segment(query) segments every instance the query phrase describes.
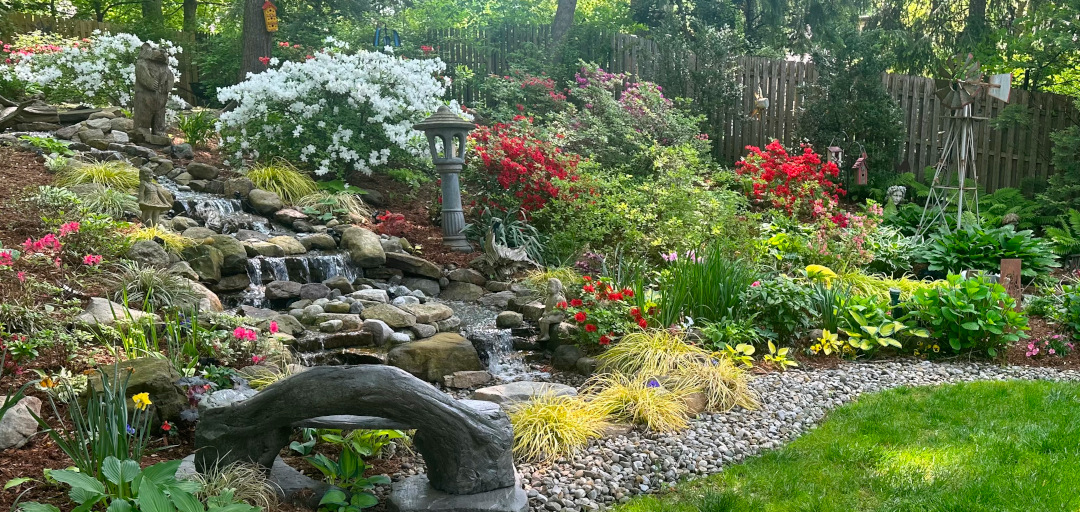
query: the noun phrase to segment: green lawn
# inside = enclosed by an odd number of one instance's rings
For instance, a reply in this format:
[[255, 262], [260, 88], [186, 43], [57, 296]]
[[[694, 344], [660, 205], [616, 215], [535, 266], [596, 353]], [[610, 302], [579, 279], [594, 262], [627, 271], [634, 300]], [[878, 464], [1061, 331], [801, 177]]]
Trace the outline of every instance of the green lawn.
[[711, 477], [679, 485], [675, 492], [659, 497], [642, 497], [618, 508], [616, 512], [839, 511], [925, 512], [1080, 511], [1080, 384], [1037, 382], [991, 383], [987, 382], [932, 388], [904, 388], [862, 397], [858, 402], [833, 411], [821, 426], [781, 449], [748, 460]]

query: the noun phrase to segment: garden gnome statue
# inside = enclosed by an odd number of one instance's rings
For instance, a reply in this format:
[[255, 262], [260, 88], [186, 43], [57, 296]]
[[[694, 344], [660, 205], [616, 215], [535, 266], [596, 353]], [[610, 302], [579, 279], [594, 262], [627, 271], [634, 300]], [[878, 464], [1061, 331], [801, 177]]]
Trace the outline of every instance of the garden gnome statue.
[[552, 325], [557, 325], [565, 319], [565, 311], [560, 307], [560, 303], [565, 303], [567, 299], [564, 293], [564, 287], [560, 280], [556, 278], [549, 278], [547, 285], [547, 296], [545, 302], [545, 315], [539, 320], [540, 334], [538, 341], [546, 341], [550, 339], [550, 332]]
[[166, 146], [170, 141], [166, 135], [166, 106], [176, 78], [168, 66], [168, 57], [164, 49], [154, 47], [149, 43], [143, 43], [135, 68], [135, 94], [133, 108], [135, 140]]
[[161, 215], [171, 209], [174, 199], [171, 193], [153, 180], [152, 172], [145, 167], [140, 170], [140, 183], [138, 191], [138, 199], [142, 222], [148, 226], [154, 226], [159, 223]]

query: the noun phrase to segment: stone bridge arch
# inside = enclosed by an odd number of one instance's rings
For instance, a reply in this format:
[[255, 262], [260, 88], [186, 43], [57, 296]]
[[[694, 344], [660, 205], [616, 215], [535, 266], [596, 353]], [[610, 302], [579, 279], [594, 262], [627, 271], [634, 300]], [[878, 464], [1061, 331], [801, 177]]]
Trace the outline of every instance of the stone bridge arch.
[[318, 418], [345, 415], [384, 418], [416, 430], [414, 445], [425, 461], [431, 487], [447, 494], [473, 494], [515, 486], [516, 478], [512, 454], [513, 432], [508, 418], [496, 405], [455, 400], [397, 367], [373, 365], [316, 367], [275, 383], [248, 400], [203, 411], [195, 434], [196, 468], [200, 471], [238, 461], [251, 462], [270, 468], [281, 449], [288, 445], [294, 426]]

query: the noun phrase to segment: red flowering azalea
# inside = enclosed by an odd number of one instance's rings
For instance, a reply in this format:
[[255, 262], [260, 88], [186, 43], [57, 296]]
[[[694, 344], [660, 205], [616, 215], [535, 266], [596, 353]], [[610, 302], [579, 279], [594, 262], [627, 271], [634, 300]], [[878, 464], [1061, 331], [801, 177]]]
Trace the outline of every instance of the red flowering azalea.
[[585, 327], [586, 332], [592, 333], [597, 331], [598, 329], [596, 325], [592, 324], [587, 324]]
[[641, 327], [639, 328], [645, 329], [649, 326], [648, 325], [647, 321], [643, 318], [638, 318], [637, 324]]
[[630, 315], [635, 318], [639, 318], [641, 315], [640, 309], [636, 307], [634, 307], [630, 309]]
[[574, 307], [580, 307], [583, 305], [583, 301], [580, 299], [573, 299], [570, 301], [570, 305]]
[[586, 292], [591, 293], [595, 292], [595, 287], [592, 285], [586, 285], [581, 289]]
[[611, 337], [608, 335], [601, 335], [599, 342], [600, 345], [609, 345], [611, 342]]
[[631, 298], [634, 297], [634, 293], [632, 289], [628, 288], [624, 288], [622, 291], [622, 295], [627, 298]]
[[166, 432], [170, 431], [172, 428], [171, 424], [167, 421], [166, 421], [162, 424], [161, 429]]
[[591, 276], [583, 276], [582, 279], [587, 282], [591, 281], [592, 280]]
[[563, 301], [561, 301], [556, 304], [556, 306], [560, 309], [566, 309], [567, 307], [567, 302]]
[[623, 297], [622, 293], [609, 293], [608, 295], [608, 299], [612, 301], [618, 301], [623, 299]]
[[839, 176], [839, 169], [834, 162], [825, 162], [807, 145], [802, 145], [801, 154], [789, 154], [776, 139], [762, 149], [748, 145], [749, 154], [742, 160], [736, 163], [736, 171], [739, 175], [748, 177], [751, 182], [750, 198], [759, 203], [766, 204], [783, 211], [789, 216], [804, 219], [815, 220], [828, 218], [838, 225], [842, 222], [846, 224], [846, 214], [839, 210], [839, 197], [846, 194], [841, 185], [835, 181]]
[[582, 323], [586, 320], [587, 316], [586, 313], [582, 312], [579, 312], [574, 315], [575, 322]]

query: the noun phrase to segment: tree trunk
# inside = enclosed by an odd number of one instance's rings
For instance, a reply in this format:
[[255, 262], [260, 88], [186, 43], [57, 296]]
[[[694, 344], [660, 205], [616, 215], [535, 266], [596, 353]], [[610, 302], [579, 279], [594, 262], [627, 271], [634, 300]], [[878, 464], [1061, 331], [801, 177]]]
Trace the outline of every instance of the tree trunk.
[[197, 17], [198, 0], [183, 0], [183, 15], [182, 32], [190, 34], [195, 34], [198, 28]]
[[573, 22], [577, 3], [577, 0], [558, 0], [557, 9], [551, 27], [551, 39], [554, 47], [560, 45], [566, 36]]
[[259, 57], [270, 57], [272, 49], [272, 34], [266, 30], [262, 6], [265, 0], [245, 0], [242, 37], [242, 56], [239, 80], [243, 81], [249, 73], [259, 73], [266, 69], [266, 65], [259, 61]]
[[977, 45], [981, 43], [986, 32], [986, 16], [987, 0], [969, 0], [969, 10], [965, 22], [965, 26], [961, 34], [960, 47], [966, 51], [974, 50]]
[[744, 19], [744, 34], [748, 44], [752, 48], [756, 48], [759, 41], [757, 33], [757, 15], [754, 3], [756, 0], [743, 0], [742, 4]]
[[164, 17], [162, 5], [162, 0], [142, 0], [141, 4], [143, 20], [146, 24], [155, 29], [160, 30], [164, 28]]

